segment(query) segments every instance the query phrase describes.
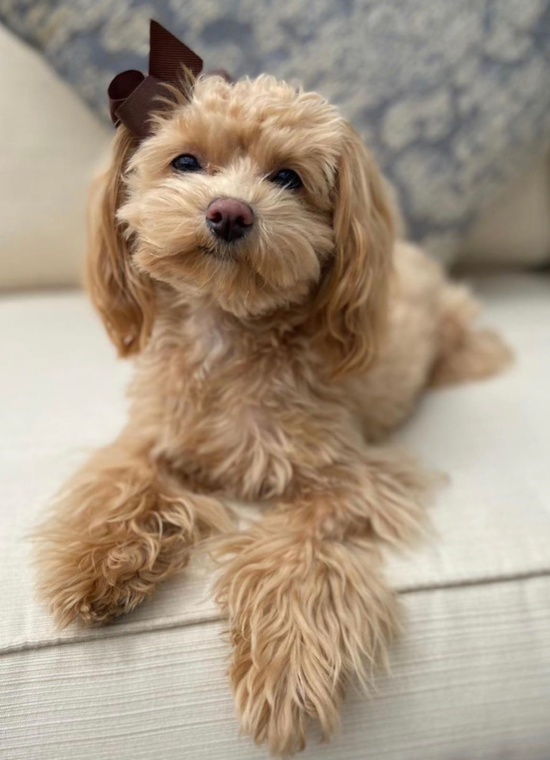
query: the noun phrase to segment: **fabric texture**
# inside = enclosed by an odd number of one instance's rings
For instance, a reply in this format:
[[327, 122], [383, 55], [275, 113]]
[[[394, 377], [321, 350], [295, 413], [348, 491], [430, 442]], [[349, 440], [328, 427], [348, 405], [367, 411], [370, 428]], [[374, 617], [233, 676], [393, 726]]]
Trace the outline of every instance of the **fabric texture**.
[[462, 241], [458, 258], [461, 265], [522, 266], [550, 266], [550, 153], [543, 157], [539, 157], [532, 162], [526, 171], [522, 172], [486, 210], [480, 219]]
[[[296, 757], [308, 760], [547, 760], [550, 753], [550, 728], [547, 717], [550, 686], [550, 585], [547, 577], [504, 583], [421, 592], [402, 596], [409, 631], [392, 653], [392, 676], [379, 678], [372, 700], [352, 689], [343, 705], [341, 733], [329, 744], [318, 744], [318, 736], [312, 733], [307, 750]], [[227, 648], [221, 620], [113, 638], [15, 653], [0, 657], [1, 715], [0, 750], [3, 760], [114, 760], [272, 760], [265, 748], [256, 748], [250, 738], [239, 736], [227, 676]]]
[[[550, 603], [550, 481], [548, 469], [550, 399], [546, 381], [550, 368], [550, 278], [542, 276], [504, 275], [476, 281], [476, 290], [487, 305], [483, 321], [498, 328], [517, 352], [516, 366], [495, 380], [430, 392], [413, 418], [394, 438], [430, 466], [449, 475], [431, 507], [436, 536], [407, 554], [388, 556], [388, 572], [392, 585], [401, 593], [408, 625], [392, 656], [392, 675], [382, 679], [371, 702], [353, 693], [343, 708], [343, 734], [327, 747], [313, 744], [303, 758], [442, 760], [515, 757], [544, 760], [550, 755]], [[9, 372], [0, 373], [0, 481], [3, 487], [0, 503], [0, 699], [0, 755], [8, 760], [73, 758], [180, 758], [183, 746], [187, 757], [220, 760], [266, 758], [268, 753], [238, 736], [226, 674], [228, 646], [210, 591], [214, 570], [200, 555], [186, 573], [161, 587], [154, 597], [129, 616], [108, 627], [91, 630], [75, 626], [56, 632], [45, 610], [35, 601], [27, 535], [45, 504], [89, 450], [113, 439], [125, 418], [124, 390], [132, 365], [119, 361], [82, 294], [4, 296], [0, 301], [0, 353]]]
[[0, 89], [2, 96], [0, 125], [0, 289], [58, 285], [74, 285], [79, 279], [85, 244], [85, 207], [89, 184], [102, 155], [107, 151], [112, 131], [92, 114], [69, 87], [45, 63], [42, 57], [0, 25]]
[[100, 0], [0, 0], [0, 19], [42, 51], [63, 77], [73, 84], [99, 114], [108, 115], [106, 92], [112, 76], [126, 69], [146, 69], [149, 18], [153, 16], [205, 58], [206, 68], [225, 68], [237, 77], [266, 71], [284, 79], [297, 80], [325, 94], [358, 127], [397, 191], [412, 240], [423, 243], [444, 259], [450, 260], [462, 235], [482, 208], [550, 139], [550, 0], [463, 0], [458, 4], [442, 0], [361, 0], [301, 2], [297, 0], [228, 0], [221, 5], [217, 0]]

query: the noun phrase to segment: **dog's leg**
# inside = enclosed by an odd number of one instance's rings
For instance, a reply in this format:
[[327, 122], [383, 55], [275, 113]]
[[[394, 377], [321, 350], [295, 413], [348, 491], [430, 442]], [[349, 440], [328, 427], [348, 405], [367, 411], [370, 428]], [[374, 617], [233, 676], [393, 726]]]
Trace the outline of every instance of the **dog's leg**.
[[379, 538], [397, 544], [418, 532], [423, 522], [422, 496], [426, 482], [416, 465], [388, 451], [371, 449], [351, 465], [333, 466], [299, 481], [290, 500], [274, 509], [255, 526], [241, 534], [220, 537], [213, 553], [224, 563], [218, 585], [218, 598], [228, 616], [234, 651], [230, 675], [244, 731], [252, 735], [258, 743], [267, 742], [275, 754], [289, 755], [304, 748], [308, 720], [317, 720], [325, 737], [330, 736], [339, 724], [339, 704], [347, 681], [356, 673], [365, 684], [376, 664], [385, 661], [387, 647], [397, 626], [396, 598], [386, 585], [380, 567]]
[[77, 617], [87, 623], [104, 622], [133, 609], [151, 592], [157, 583], [179, 571], [187, 564], [192, 546], [209, 533], [230, 529], [232, 522], [224, 506], [216, 499], [187, 490], [151, 458], [149, 445], [124, 434], [116, 443], [101, 450], [73, 477], [53, 504], [47, 521], [34, 532], [39, 587], [58, 624], [63, 626]]
[[512, 361], [512, 353], [496, 332], [476, 327], [474, 321], [481, 309], [466, 287], [452, 284], [443, 285], [441, 297], [441, 309], [438, 328], [438, 350], [429, 385], [436, 386], [448, 385], [492, 376], [503, 370]]

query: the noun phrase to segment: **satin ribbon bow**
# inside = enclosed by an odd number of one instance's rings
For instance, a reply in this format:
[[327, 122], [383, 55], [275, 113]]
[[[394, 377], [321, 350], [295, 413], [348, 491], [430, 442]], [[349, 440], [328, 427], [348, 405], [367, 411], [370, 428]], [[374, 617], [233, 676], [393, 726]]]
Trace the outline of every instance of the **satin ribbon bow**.
[[202, 72], [203, 60], [157, 22], [151, 19], [150, 30], [149, 75], [147, 76], [136, 70], [129, 70], [121, 73], [112, 80], [108, 90], [111, 117], [115, 125], [123, 124], [133, 133], [142, 139], [150, 133], [150, 115], [152, 111], [159, 108], [158, 97], [168, 95], [162, 83], [178, 84], [181, 79], [183, 71], [182, 66], [186, 66], [196, 77]]

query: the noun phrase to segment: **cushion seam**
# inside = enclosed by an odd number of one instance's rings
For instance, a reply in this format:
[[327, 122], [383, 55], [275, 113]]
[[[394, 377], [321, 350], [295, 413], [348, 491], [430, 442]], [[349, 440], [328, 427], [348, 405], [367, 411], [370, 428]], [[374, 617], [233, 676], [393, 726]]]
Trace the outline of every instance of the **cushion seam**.
[[[10, 645], [0, 649], [0, 656], [26, 651], [32, 651], [57, 646], [93, 642], [125, 636], [138, 635], [215, 622], [224, 619], [218, 610], [214, 610], [208, 615], [201, 614], [197, 619], [182, 620], [178, 618], [150, 626], [130, 630], [126, 628], [103, 628], [104, 635], [98, 636], [90, 632], [69, 639], [58, 638], [33, 641], [25, 641]], [[398, 595], [412, 595], [418, 593], [428, 593], [441, 590], [454, 590], [479, 586], [494, 585], [526, 581], [550, 577], [550, 569], [509, 575], [496, 578], [483, 578], [463, 580], [438, 584], [417, 585], [409, 588], [402, 588], [397, 590]]]

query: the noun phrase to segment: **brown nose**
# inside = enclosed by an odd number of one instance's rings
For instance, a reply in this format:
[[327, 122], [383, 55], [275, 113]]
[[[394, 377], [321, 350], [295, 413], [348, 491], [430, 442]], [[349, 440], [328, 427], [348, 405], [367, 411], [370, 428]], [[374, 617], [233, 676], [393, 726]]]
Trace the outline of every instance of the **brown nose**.
[[219, 198], [211, 202], [206, 211], [206, 217], [207, 223], [212, 232], [219, 237], [228, 242], [240, 239], [251, 229], [254, 219], [253, 211], [247, 204], [239, 200], [231, 198]]

